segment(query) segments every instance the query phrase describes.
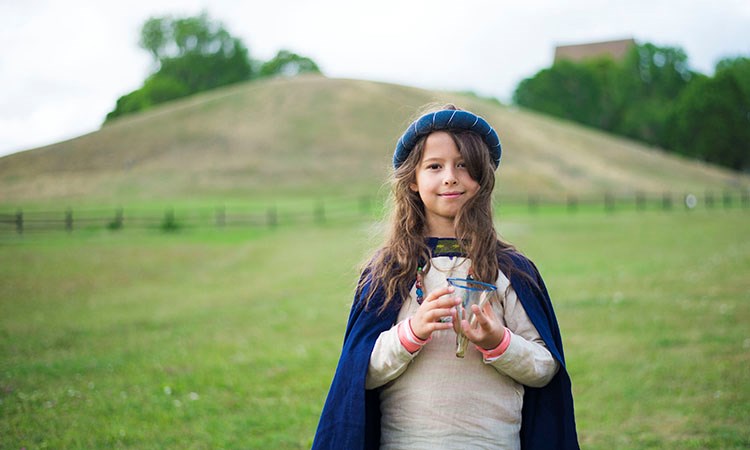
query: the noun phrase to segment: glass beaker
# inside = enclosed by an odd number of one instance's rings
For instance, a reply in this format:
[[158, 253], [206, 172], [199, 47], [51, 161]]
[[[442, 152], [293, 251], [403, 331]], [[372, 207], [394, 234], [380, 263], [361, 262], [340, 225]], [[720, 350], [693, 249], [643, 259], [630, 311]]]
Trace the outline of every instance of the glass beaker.
[[451, 286], [455, 289], [453, 295], [461, 300], [460, 304], [456, 306], [456, 319], [454, 322], [454, 330], [456, 333], [456, 356], [460, 358], [464, 357], [469, 340], [464, 334], [461, 326], [462, 320], [467, 320], [470, 326], [475, 326], [475, 316], [471, 306], [476, 304], [482, 309], [486, 304], [495, 294], [497, 289], [496, 286], [470, 279], [458, 278], [448, 278], [447, 280]]

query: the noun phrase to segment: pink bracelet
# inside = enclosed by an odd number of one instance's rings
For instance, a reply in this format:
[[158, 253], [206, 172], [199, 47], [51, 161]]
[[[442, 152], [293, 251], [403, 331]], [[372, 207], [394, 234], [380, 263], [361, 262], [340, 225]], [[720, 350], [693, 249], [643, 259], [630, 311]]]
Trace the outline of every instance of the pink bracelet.
[[421, 339], [415, 335], [411, 326], [410, 318], [398, 324], [398, 335], [401, 345], [410, 353], [414, 353], [420, 349], [424, 345], [431, 340], [431, 337], [426, 340]]
[[501, 341], [498, 346], [492, 349], [488, 350], [482, 348], [478, 346], [475, 346], [483, 355], [485, 361], [494, 360], [501, 356], [507, 349], [510, 343], [511, 338], [511, 334], [510, 330], [506, 326], [503, 337]]

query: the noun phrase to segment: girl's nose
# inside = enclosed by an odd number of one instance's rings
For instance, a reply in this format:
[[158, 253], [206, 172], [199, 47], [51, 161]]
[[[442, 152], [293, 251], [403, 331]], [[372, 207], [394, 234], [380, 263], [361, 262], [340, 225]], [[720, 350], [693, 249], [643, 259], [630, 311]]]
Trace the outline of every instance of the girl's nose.
[[457, 184], [457, 178], [453, 172], [452, 170], [448, 170], [445, 175], [444, 182], [444, 184], [448, 185], [452, 185]]

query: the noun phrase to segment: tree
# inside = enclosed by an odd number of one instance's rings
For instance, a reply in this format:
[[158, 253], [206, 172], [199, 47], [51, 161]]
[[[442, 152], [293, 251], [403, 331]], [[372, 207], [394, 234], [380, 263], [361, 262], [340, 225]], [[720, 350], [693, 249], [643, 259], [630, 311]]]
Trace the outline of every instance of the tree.
[[750, 58], [746, 57], [738, 57], [734, 58], [725, 58], [718, 62], [715, 69], [716, 77], [726, 75], [735, 79], [743, 93], [743, 95], [746, 99], [750, 98]]
[[205, 12], [196, 17], [176, 18], [169, 16], [150, 18], [142, 25], [139, 45], [150, 53], [157, 65], [161, 66], [165, 61], [192, 55], [219, 56], [229, 59], [236, 54], [243, 54], [247, 57], [247, 50], [239, 39], [231, 36], [221, 23], [210, 20]]
[[154, 62], [155, 72], [147, 78], [141, 88], [118, 99], [114, 110], [107, 115], [105, 123], [119, 116], [143, 110], [160, 103], [217, 87], [251, 79], [255, 75], [252, 62], [248, 55], [248, 51], [240, 39], [231, 36], [221, 24], [210, 20], [205, 12], [196, 17], [174, 18], [170, 16], [149, 18], [142, 26], [139, 45], [151, 54]]
[[660, 47], [650, 43], [645, 43], [632, 48], [621, 65], [619, 81], [619, 89], [624, 93], [621, 118], [610, 131], [663, 147], [668, 147], [670, 140], [670, 129], [667, 125], [672, 119], [675, 100], [686, 87], [695, 74], [689, 70], [687, 54], [679, 47]]
[[519, 85], [514, 94], [514, 103], [556, 116], [586, 124], [598, 126], [596, 113], [601, 102], [601, 87], [597, 81], [596, 76], [589, 66], [570, 62], [565, 60], [555, 64], [550, 68], [538, 72], [534, 77], [523, 80]]
[[641, 98], [667, 98], [674, 99], [685, 87], [694, 74], [688, 69], [688, 58], [684, 50], [678, 47], [660, 47], [650, 43], [646, 43], [634, 46], [624, 59], [623, 69], [627, 75], [625, 79], [629, 83], [628, 87], [632, 89], [631, 94]]
[[195, 17], [175, 18], [171, 16], [149, 18], [142, 26], [138, 45], [153, 57], [154, 72], [145, 81], [141, 88], [118, 98], [115, 109], [106, 116], [105, 123], [120, 116], [143, 110], [164, 102], [233, 83], [277, 75], [290, 76], [308, 72], [320, 73], [319, 66], [309, 58], [284, 50], [279, 51], [273, 59], [264, 63], [253, 61], [249, 56], [249, 51], [240, 39], [232, 36], [220, 23], [212, 21], [205, 12]]
[[295, 76], [304, 73], [320, 73], [320, 69], [314, 61], [309, 58], [301, 56], [287, 50], [280, 50], [274, 58], [262, 64], [259, 73], [259, 77], [286, 76]]
[[750, 170], [750, 58], [738, 58], [733, 60], [724, 60], [717, 64], [714, 78], [702, 76], [693, 81], [678, 99], [676, 109], [675, 132], [670, 145], [679, 153], [706, 161], [721, 164], [737, 170]]

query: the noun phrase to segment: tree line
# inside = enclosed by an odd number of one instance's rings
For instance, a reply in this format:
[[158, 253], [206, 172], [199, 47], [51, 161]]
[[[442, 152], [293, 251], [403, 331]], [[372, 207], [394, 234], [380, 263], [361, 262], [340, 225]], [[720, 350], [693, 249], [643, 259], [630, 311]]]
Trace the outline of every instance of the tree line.
[[119, 98], [114, 109], [106, 115], [105, 123], [124, 115], [144, 110], [161, 103], [233, 83], [275, 76], [292, 76], [302, 73], [320, 73], [320, 69], [312, 59], [283, 49], [267, 62], [251, 58], [248, 48], [240, 39], [231, 35], [221, 23], [213, 20], [204, 12], [196, 17], [180, 17], [166, 16], [149, 18], [142, 26], [140, 31], [139, 46], [148, 52], [152, 57], [154, 69], [144, 82], [142, 87]]
[[561, 60], [519, 83], [512, 99], [518, 105], [594, 127], [623, 136], [640, 140], [679, 154], [742, 171], [750, 171], [750, 57], [723, 58], [716, 66], [713, 77], [690, 70], [686, 53], [679, 47], [662, 47], [649, 43], [634, 45], [622, 60], [617, 61], [609, 57], [598, 57], [577, 62]]

